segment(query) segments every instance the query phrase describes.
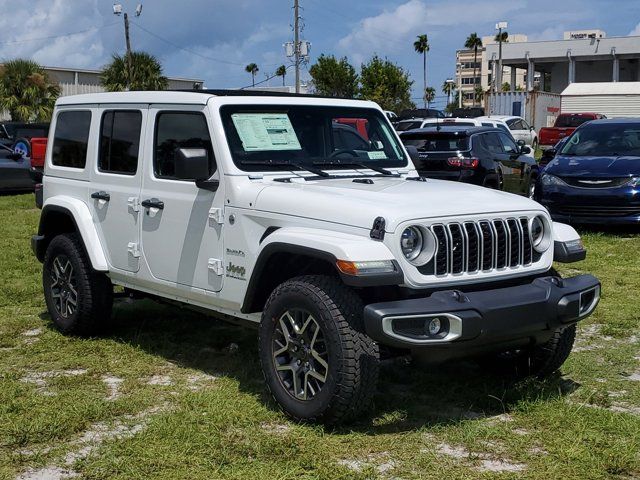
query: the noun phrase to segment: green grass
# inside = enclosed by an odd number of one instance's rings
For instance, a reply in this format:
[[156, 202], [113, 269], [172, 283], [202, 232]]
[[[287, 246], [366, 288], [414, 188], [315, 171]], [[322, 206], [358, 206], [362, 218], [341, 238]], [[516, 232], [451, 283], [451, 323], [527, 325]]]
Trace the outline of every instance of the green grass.
[[[28, 239], [37, 228], [38, 214], [31, 195], [0, 197], [0, 394], [0, 479], [44, 468], [59, 467], [93, 479], [118, 478], [208, 478], [304, 478], [435, 478], [624, 479], [640, 477], [640, 382], [628, 378], [640, 372], [639, 313], [636, 294], [640, 291], [640, 236], [629, 233], [583, 233], [590, 254], [585, 262], [558, 268], [566, 275], [591, 271], [603, 281], [603, 299], [595, 315], [579, 327], [578, 345], [559, 375], [544, 382], [529, 380], [516, 383], [484, 372], [469, 362], [454, 362], [439, 366], [407, 365], [399, 360], [384, 365], [372, 416], [337, 430], [289, 422], [266, 395], [257, 359], [255, 332], [226, 325], [191, 312], [146, 301], [115, 305], [114, 326], [109, 335], [96, 339], [62, 337], [52, 326], [46, 314], [40, 286], [41, 265], [31, 255]], [[118, 379], [116, 395], [104, 379]]]

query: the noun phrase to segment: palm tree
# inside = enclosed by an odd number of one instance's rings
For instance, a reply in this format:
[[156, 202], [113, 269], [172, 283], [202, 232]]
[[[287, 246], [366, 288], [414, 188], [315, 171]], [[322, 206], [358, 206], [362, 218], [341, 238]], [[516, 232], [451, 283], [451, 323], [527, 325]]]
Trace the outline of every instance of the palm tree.
[[474, 95], [478, 100], [478, 102], [481, 102], [483, 99], [484, 95], [484, 91], [481, 85], [477, 85], [474, 90]]
[[496, 34], [495, 38], [494, 38], [496, 42], [500, 42], [500, 38], [502, 38], [502, 42], [504, 43], [508, 43], [508, 37], [509, 35], [507, 31], [504, 31], [500, 34]]
[[6, 62], [0, 69], [0, 110], [8, 111], [13, 121], [27, 122], [32, 121], [45, 121], [50, 119], [56, 99], [60, 94], [60, 88], [51, 82], [43, 68], [33, 61], [24, 59], [17, 59]]
[[431, 87], [427, 87], [425, 90], [424, 97], [425, 103], [426, 101], [427, 106], [430, 106], [431, 102], [433, 102], [435, 98], [436, 94], [436, 92], [435, 88]]
[[257, 74], [259, 70], [259, 68], [256, 63], [249, 63], [245, 68], [246, 72], [251, 74], [252, 76], [252, 86], [255, 86], [255, 77]]
[[162, 66], [154, 56], [144, 52], [132, 52], [129, 54], [122, 55], [113, 54], [111, 63], [106, 66], [101, 73], [100, 78], [101, 83], [107, 91], [134, 91], [165, 90], [168, 86], [168, 80], [163, 74]]
[[[417, 35], [417, 40], [413, 44], [414, 49], [416, 53], [423, 55], [423, 79], [424, 91], [426, 91], [427, 87], [426, 59], [427, 53], [430, 50], [427, 34]], [[425, 98], [425, 109], [427, 103]]]
[[[465, 43], [465, 48], [474, 50], [474, 71], [473, 75], [474, 81], [475, 86], [477, 71], [477, 59], [478, 49], [483, 47], [481, 38], [474, 32], [469, 35]], [[476, 106], [476, 99], [475, 90], [474, 88], [473, 99], [473, 105]]]
[[280, 65], [282, 66], [278, 67], [275, 73], [276, 76], [282, 77], [282, 81], [284, 87], [285, 85], [285, 78], [287, 71], [287, 69], [285, 65]]
[[451, 99], [451, 98], [453, 94], [457, 88], [457, 85], [452, 81], [444, 81], [442, 85], [442, 91], [447, 97], [447, 102], [450, 103]]

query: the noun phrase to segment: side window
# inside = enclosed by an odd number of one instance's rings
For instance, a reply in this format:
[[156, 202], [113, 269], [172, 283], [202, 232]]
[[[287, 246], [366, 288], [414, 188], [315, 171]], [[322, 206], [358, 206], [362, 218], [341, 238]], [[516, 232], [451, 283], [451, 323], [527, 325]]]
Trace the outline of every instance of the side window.
[[99, 170], [104, 172], [135, 175], [137, 169], [142, 119], [141, 111], [106, 111], [103, 115], [102, 119], [98, 165]]
[[497, 127], [505, 132], [510, 132], [508, 128], [505, 124], [501, 123], [497, 123], [496, 125]]
[[216, 165], [208, 127], [204, 114], [197, 112], [160, 112], [156, 118], [154, 166], [154, 173], [157, 178], [175, 179], [175, 158], [178, 150], [182, 148], [203, 148], [207, 151], [209, 158], [209, 172], [211, 176], [216, 170]]
[[492, 153], [498, 154], [502, 154], [503, 152], [502, 144], [498, 135], [494, 133], [488, 133], [483, 135], [484, 144], [488, 150]]
[[506, 123], [510, 130], [515, 130], [516, 128], [515, 129], [516, 124], [516, 120], [514, 119], [510, 120], [509, 119]]
[[59, 113], [57, 117], [52, 152], [52, 165], [82, 169], [86, 166], [87, 149], [91, 119], [91, 111], [64, 111]]
[[504, 149], [504, 152], [508, 154], [519, 154], [519, 149], [516, 143], [507, 135], [503, 133], [500, 133], [499, 136]]
[[530, 130], [530, 126], [529, 125], [526, 121], [522, 120], [521, 119], [521, 123], [522, 129], [526, 130]]

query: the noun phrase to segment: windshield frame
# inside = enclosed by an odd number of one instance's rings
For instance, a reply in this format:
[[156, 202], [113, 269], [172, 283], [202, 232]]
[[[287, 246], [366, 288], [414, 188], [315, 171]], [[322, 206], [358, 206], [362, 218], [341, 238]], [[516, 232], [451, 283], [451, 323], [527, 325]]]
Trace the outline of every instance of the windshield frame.
[[[326, 105], [279, 102], [269, 103], [225, 103], [219, 106], [219, 113], [225, 135], [225, 141], [235, 168], [243, 172], [260, 172], [305, 171], [299, 166], [319, 166], [323, 162], [330, 162], [340, 159], [346, 165], [342, 166], [337, 162], [322, 170], [362, 170], [349, 164], [355, 162], [365, 165], [369, 163], [381, 168], [409, 168], [411, 164], [402, 144], [385, 114], [376, 108], [333, 104]], [[327, 124], [323, 125], [326, 120], [340, 118], [367, 119], [375, 130], [374, 135], [379, 135], [385, 143], [385, 150], [392, 150], [398, 158], [375, 159], [364, 157], [343, 156], [337, 157], [304, 155], [295, 159], [288, 158], [285, 150], [279, 150], [255, 152], [243, 152], [245, 159], [237, 156], [241, 153], [233, 142], [237, 142], [239, 133], [232, 119], [232, 114], [261, 113], [290, 113], [297, 110], [301, 111], [306, 110], [318, 110], [318, 129], [332, 128]], [[273, 164], [259, 162], [246, 155], [252, 153], [261, 153], [265, 156], [269, 156]], [[324, 150], [331, 141], [323, 136], [323, 140], [317, 145]], [[299, 131], [294, 127], [298, 136]]]

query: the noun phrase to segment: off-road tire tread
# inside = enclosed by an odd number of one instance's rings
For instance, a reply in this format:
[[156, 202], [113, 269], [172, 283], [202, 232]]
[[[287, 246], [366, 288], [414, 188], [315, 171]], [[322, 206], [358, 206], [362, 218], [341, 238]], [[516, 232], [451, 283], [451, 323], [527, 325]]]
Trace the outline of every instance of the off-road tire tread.
[[[85, 251], [82, 241], [77, 233], [69, 233], [56, 236], [50, 243], [47, 249], [43, 264], [48, 266], [52, 261], [52, 257], [57, 249], [63, 250], [68, 257], [75, 259], [79, 267], [76, 271], [79, 299], [76, 312], [76, 318], [68, 327], [64, 327], [54, 320], [56, 327], [63, 333], [68, 335], [89, 336], [95, 335], [103, 331], [108, 324], [111, 317], [113, 302], [113, 287], [109, 278], [103, 273], [95, 271], [92, 267]], [[47, 291], [45, 295], [51, 316], [55, 311], [50, 304]], [[45, 273], [47, 269], [43, 268], [43, 286]]]
[[[379, 371], [379, 346], [364, 332], [363, 311], [363, 303], [356, 293], [333, 276], [309, 275], [293, 278], [281, 284], [274, 290], [265, 304], [264, 311], [268, 311], [270, 305], [278, 296], [302, 290], [317, 303], [323, 304], [330, 314], [336, 325], [341, 341], [342, 365], [339, 370], [335, 393], [332, 397], [329, 404], [318, 418], [293, 418], [299, 421], [313, 422], [318, 421], [329, 425], [353, 420], [363, 414], [371, 407], [376, 389]], [[272, 340], [260, 338], [260, 345], [264, 341]], [[274, 392], [268, 387], [272, 396]]]
[[543, 345], [534, 348], [531, 357], [531, 361], [532, 373], [541, 378], [546, 377], [558, 370], [564, 363], [567, 359], [573, 347], [576, 335], [576, 325], [572, 325], [562, 329], [557, 329], [549, 340]]

